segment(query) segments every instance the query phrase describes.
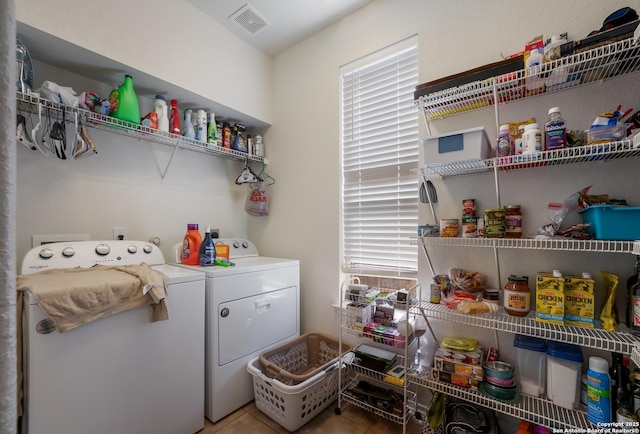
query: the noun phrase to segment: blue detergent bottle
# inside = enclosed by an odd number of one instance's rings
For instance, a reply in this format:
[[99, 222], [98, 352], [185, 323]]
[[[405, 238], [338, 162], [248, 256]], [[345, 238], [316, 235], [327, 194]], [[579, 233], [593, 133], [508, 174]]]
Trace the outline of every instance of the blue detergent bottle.
[[214, 266], [216, 261], [216, 254], [215, 245], [212, 238], [210, 226], [207, 226], [205, 233], [205, 237], [200, 246], [199, 253], [199, 260], [200, 266]]

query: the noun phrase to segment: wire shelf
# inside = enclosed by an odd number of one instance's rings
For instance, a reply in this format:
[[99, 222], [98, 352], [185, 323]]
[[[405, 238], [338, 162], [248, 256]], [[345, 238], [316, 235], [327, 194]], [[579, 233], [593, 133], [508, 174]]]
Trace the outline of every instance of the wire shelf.
[[435, 304], [422, 301], [421, 306], [428, 317], [471, 326], [512, 333], [520, 334], [569, 343], [584, 347], [630, 355], [640, 342], [639, 338], [630, 333], [622, 332], [609, 332], [603, 329], [597, 323], [596, 328], [590, 328], [566, 325], [562, 326], [539, 322], [530, 314], [526, 317], [520, 317], [508, 315], [501, 306], [498, 314], [464, 314], [440, 304]]
[[541, 64], [541, 69], [530, 72], [528, 77], [525, 69], [431, 93], [420, 97], [414, 102], [422, 109], [428, 119], [441, 118], [494, 105], [496, 102], [505, 103], [546, 93], [550, 93], [640, 71], [640, 47], [633, 44], [633, 37]]
[[579, 146], [556, 150], [544, 151], [538, 154], [500, 157], [484, 160], [469, 160], [446, 163], [438, 163], [428, 164], [419, 169], [419, 174], [427, 178], [437, 179], [454, 176], [469, 175], [488, 172], [495, 170], [507, 171], [539, 167], [571, 164], [633, 157], [640, 156], [640, 143], [636, 146], [632, 140], [622, 140], [613, 142]]
[[555, 238], [522, 238], [518, 239], [510, 238], [473, 238], [451, 237], [416, 237], [411, 240], [412, 244], [422, 243], [427, 246], [450, 247], [466, 247], [516, 249], [565, 251], [580, 252], [640, 254], [640, 241], [589, 240], [582, 240], [559, 237]]
[[234, 160], [249, 160], [259, 162], [264, 161], [263, 157], [248, 154], [231, 149], [227, 149], [217, 145], [204, 143], [196, 140], [143, 126], [79, 108], [75, 108], [47, 100], [34, 95], [17, 92], [17, 101], [19, 105], [19, 111], [37, 114], [39, 104], [43, 110], [43, 116], [50, 116], [60, 121], [64, 111], [66, 122], [73, 122], [69, 116], [74, 116], [78, 115], [86, 126], [138, 139], [171, 146], [196, 152]]
[[586, 413], [580, 410], [571, 410], [557, 406], [548, 400], [523, 394], [521, 402], [517, 404], [511, 404], [490, 398], [473, 389], [445, 383], [426, 377], [416, 377], [409, 374], [408, 381], [414, 384], [477, 404], [484, 407], [541, 425], [552, 428], [577, 428], [586, 433], [588, 428], [595, 428], [588, 420]]
[[386, 387], [397, 390], [398, 388], [389, 383], [379, 381], [368, 376], [356, 375], [353, 379], [346, 384], [344, 389], [340, 393], [344, 400], [358, 407], [398, 424], [405, 425], [416, 409], [416, 393], [410, 391], [406, 391], [406, 399], [404, 403], [404, 415], [399, 415], [388, 412], [364, 402], [358, 399], [348, 391], [356, 386], [360, 380], [367, 381], [377, 386]]

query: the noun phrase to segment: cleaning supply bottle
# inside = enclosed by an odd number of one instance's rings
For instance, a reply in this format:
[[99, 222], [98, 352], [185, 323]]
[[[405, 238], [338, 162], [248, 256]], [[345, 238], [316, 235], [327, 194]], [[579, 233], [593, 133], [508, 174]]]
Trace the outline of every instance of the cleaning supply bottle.
[[587, 373], [587, 387], [588, 393], [587, 412], [588, 420], [592, 423], [596, 425], [603, 423], [609, 423], [612, 421], [611, 402], [611, 389], [610, 380], [608, 372], [609, 368], [608, 363], [605, 359], [593, 356], [589, 358], [589, 367]]
[[247, 145], [245, 137], [246, 127], [242, 124], [236, 123], [234, 128], [236, 132], [235, 136], [232, 143], [231, 148], [237, 151], [247, 153]]
[[184, 112], [184, 116], [183, 135], [184, 137], [192, 139], [195, 139], [195, 132], [192, 120], [192, 109], [186, 109]]
[[168, 110], [166, 102], [166, 98], [162, 95], [156, 95], [154, 103], [154, 110], [158, 115], [158, 130], [160, 131], [169, 132], [169, 121]]
[[200, 246], [199, 253], [199, 262], [200, 266], [214, 266], [216, 259], [216, 252], [215, 245], [212, 238], [210, 226], [207, 226], [205, 233], [205, 237]]
[[115, 118], [137, 124], [140, 124], [141, 119], [138, 100], [133, 87], [133, 79], [131, 75], [125, 75], [125, 79], [123, 83], [119, 88], [112, 90], [109, 97], [111, 111], [110, 115]]
[[178, 101], [174, 99], [170, 102], [171, 104], [171, 108], [169, 122], [169, 128], [171, 133], [176, 134], [181, 134], [180, 125], [180, 121], [179, 112], [177, 106]]
[[188, 224], [188, 229], [183, 241], [181, 261], [186, 265], [199, 265], [199, 252], [202, 241], [202, 238], [198, 229], [198, 224]]
[[201, 109], [197, 110], [195, 126], [195, 140], [206, 143], [207, 141], [207, 116], [205, 111]]
[[215, 113], [210, 111], [209, 116], [208, 126], [207, 139], [207, 143], [215, 145], [217, 145], [217, 127], [215, 119]]

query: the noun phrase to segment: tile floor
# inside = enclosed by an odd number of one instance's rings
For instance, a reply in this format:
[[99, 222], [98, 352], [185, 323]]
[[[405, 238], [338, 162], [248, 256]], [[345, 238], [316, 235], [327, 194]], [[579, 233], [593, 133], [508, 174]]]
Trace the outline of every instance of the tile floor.
[[[343, 402], [341, 414], [335, 415], [336, 402], [330, 405], [313, 419], [296, 431], [296, 433], [309, 434], [402, 434], [402, 426], [394, 423], [350, 404]], [[259, 410], [253, 401], [240, 409], [219, 421], [215, 423], [205, 419], [205, 427], [197, 434], [287, 434], [288, 431]], [[421, 427], [412, 418], [407, 427], [407, 434], [417, 434], [421, 433]]]

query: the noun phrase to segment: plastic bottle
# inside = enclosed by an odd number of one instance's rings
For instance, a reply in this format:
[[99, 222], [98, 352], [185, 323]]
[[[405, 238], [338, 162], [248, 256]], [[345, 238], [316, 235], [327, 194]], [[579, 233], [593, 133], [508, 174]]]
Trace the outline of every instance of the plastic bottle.
[[542, 140], [542, 136], [541, 132], [537, 123], [526, 124], [522, 137], [523, 147], [523, 154], [536, 154], [544, 150], [544, 146]]
[[188, 224], [188, 229], [183, 241], [181, 260], [182, 263], [186, 265], [199, 265], [199, 250], [202, 242], [202, 238], [198, 229], [198, 224]]
[[537, 48], [530, 51], [525, 64], [526, 73], [525, 84], [528, 96], [543, 92], [544, 88], [544, 81], [540, 76], [541, 70], [541, 66], [543, 62], [543, 56]]
[[215, 113], [210, 111], [209, 116], [207, 136], [207, 143], [215, 145], [217, 145], [217, 127], [215, 119]]
[[553, 107], [548, 110], [549, 120], [545, 125], [545, 146], [546, 150], [562, 149], [566, 147], [566, 130], [565, 121], [561, 118], [560, 109], [559, 107]]
[[196, 114], [195, 131], [195, 140], [202, 142], [207, 142], [207, 116], [205, 110], [199, 109]]
[[158, 130], [160, 131], [169, 132], [169, 121], [168, 110], [166, 102], [166, 98], [162, 95], [156, 95], [154, 103], [154, 110], [158, 115]]
[[228, 122], [224, 122], [222, 126], [222, 144], [223, 148], [230, 149], [231, 147], [231, 128], [229, 123]]
[[231, 147], [235, 150], [241, 152], [247, 153], [247, 145], [245, 136], [246, 128], [243, 124], [236, 123], [235, 126], [236, 133]]
[[171, 133], [176, 134], [181, 134], [180, 127], [180, 121], [179, 112], [177, 106], [178, 101], [174, 99], [170, 102], [171, 104], [171, 108], [169, 122], [169, 129]]
[[199, 253], [199, 262], [200, 266], [214, 266], [216, 258], [216, 252], [215, 245], [212, 238], [210, 226], [207, 226], [205, 233], [205, 237], [200, 246]]
[[588, 420], [592, 423], [596, 425], [600, 423], [609, 423], [612, 421], [611, 404], [611, 391], [610, 378], [608, 373], [609, 367], [607, 361], [602, 358], [593, 356], [589, 358], [589, 367], [587, 373], [587, 387], [588, 391], [587, 412]]
[[183, 134], [186, 138], [195, 139], [195, 132], [192, 120], [192, 109], [186, 109], [184, 112], [184, 117]]
[[512, 153], [510, 137], [510, 128], [509, 124], [504, 124], [500, 126], [497, 141], [496, 149], [498, 157], [503, 157], [511, 155]]
[[218, 121], [216, 122], [217, 136], [217, 142], [218, 146], [222, 147], [223, 145], [223, 134], [222, 123]]
[[112, 90], [109, 97], [109, 101], [111, 105], [111, 116], [115, 118], [137, 124], [140, 124], [141, 119], [138, 100], [133, 87], [133, 79], [131, 75], [126, 75], [123, 83], [119, 88]]

